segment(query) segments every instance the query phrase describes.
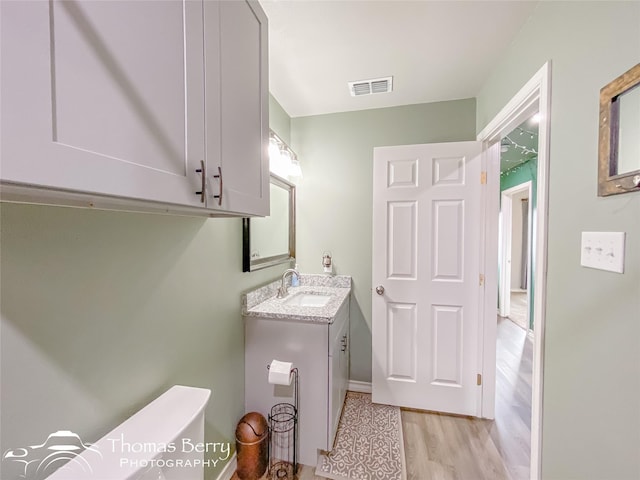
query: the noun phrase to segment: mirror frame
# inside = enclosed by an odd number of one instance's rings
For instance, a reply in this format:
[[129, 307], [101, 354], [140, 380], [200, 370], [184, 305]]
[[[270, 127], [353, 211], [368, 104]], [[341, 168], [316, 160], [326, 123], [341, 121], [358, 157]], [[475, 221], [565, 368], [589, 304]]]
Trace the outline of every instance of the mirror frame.
[[281, 254], [255, 259], [251, 259], [251, 218], [243, 218], [243, 272], [250, 272], [280, 264], [295, 262], [296, 222], [295, 223], [296, 214], [296, 186], [283, 178], [271, 173], [270, 176], [270, 184], [276, 185], [288, 191], [289, 195], [289, 240], [288, 251]]
[[628, 172], [618, 173], [618, 166], [617, 149], [619, 126], [619, 104], [616, 100], [623, 94], [640, 85], [640, 62], [629, 70], [602, 88], [600, 92], [599, 139], [598, 196], [607, 196], [636, 191], [640, 191], [640, 169]]

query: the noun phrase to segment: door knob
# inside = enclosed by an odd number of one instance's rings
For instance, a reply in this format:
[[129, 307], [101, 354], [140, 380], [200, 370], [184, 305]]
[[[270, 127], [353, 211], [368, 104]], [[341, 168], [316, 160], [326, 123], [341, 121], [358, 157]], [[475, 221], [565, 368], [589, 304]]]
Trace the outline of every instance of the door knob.
[[375, 290], [378, 295], [383, 295], [385, 290], [383, 286], [377, 286]]

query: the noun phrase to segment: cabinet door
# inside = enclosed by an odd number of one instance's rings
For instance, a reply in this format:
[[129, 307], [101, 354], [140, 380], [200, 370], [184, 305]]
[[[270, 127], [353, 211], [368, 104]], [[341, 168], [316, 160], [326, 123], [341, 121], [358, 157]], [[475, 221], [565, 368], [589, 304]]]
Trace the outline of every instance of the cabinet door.
[[194, 206], [201, 205], [196, 190], [200, 190], [201, 178], [195, 171], [204, 157], [204, 95], [202, 2], [173, 0], [131, 2], [57, 1], [2, 2], [2, 143], [0, 176], [5, 182]]
[[328, 343], [327, 326], [321, 323], [245, 317], [245, 411], [256, 411], [267, 417], [272, 406], [280, 402], [293, 403], [293, 387], [269, 384], [267, 367], [274, 358], [292, 362], [299, 371], [299, 415], [298, 419], [299, 451], [299, 463], [313, 465], [317, 460], [317, 449], [326, 449], [328, 424], [326, 414], [329, 395], [327, 389], [327, 359]]
[[348, 336], [349, 330], [349, 321], [344, 321], [341, 325], [339, 330], [336, 336], [331, 350], [332, 356], [329, 357], [330, 379], [329, 378], [330, 396], [328, 422], [328, 444], [327, 449], [332, 450], [338, 425], [340, 418], [348, 384], [349, 368], [349, 340]]
[[[219, 3], [220, 41], [220, 81], [219, 108], [220, 128], [219, 151], [223, 183], [223, 197], [220, 205], [217, 199], [208, 197], [208, 207], [251, 215], [269, 215], [268, 116], [268, 40], [267, 19], [257, 1], [238, 1], [224, 1]], [[210, 174], [214, 174], [211, 160], [215, 146], [215, 108], [218, 101], [209, 96], [216, 93], [209, 88], [210, 68], [215, 68], [207, 52], [207, 154]], [[219, 187], [215, 181], [209, 193], [218, 195]]]

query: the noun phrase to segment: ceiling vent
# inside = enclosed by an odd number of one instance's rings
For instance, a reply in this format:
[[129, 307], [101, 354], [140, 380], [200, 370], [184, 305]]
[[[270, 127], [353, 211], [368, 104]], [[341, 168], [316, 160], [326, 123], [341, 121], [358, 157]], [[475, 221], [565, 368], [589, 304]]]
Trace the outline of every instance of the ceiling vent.
[[393, 87], [393, 77], [384, 77], [386, 78], [381, 78], [351, 82], [348, 83], [351, 96], [358, 96], [382, 93], [388, 93], [392, 91]]

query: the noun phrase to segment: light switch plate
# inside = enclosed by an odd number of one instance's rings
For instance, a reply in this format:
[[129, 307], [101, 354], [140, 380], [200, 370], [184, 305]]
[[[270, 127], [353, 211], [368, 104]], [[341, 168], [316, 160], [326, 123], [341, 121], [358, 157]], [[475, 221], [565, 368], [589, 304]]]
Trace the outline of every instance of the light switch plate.
[[581, 265], [586, 267], [620, 273], [624, 273], [625, 236], [626, 232], [582, 232], [581, 253]]

